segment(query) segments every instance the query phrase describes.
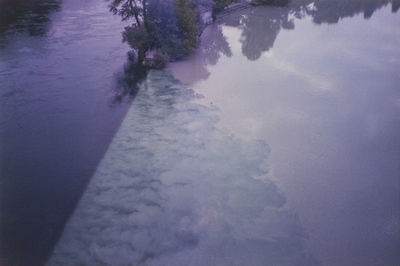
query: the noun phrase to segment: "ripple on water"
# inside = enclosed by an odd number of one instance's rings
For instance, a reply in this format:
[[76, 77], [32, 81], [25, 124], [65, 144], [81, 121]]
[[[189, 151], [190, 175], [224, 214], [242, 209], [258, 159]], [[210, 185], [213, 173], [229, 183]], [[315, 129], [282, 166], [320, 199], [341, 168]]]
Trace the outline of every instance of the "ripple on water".
[[162, 71], [152, 71], [146, 81], [96, 172], [77, 208], [67, 224], [64, 232], [48, 264], [53, 265], [93, 265], [102, 263], [112, 265], [132, 265], [142, 263], [149, 265], [270, 265], [312, 265], [317, 263], [313, 257], [306, 252], [306, 235], [296, 215], [283, 207], [287, 200], [275, 183], [268, 179], [265, 163], [269, 153], [268, 145], [261, 141], [243, 141], [215, 127], [218, 120], [218, 110], [194, 102], [196, 96], [193, 91], [184, 87], [169, 74]]

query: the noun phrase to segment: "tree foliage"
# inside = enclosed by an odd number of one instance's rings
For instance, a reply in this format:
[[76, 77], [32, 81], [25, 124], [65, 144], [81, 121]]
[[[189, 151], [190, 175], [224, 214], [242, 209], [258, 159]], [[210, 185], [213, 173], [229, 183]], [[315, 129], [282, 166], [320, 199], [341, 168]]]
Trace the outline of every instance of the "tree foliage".
[[189, 0], [175, 0], [175, 4], [177, 12], [178, 20], [178, 26], [182, 34], [182, 40], [185, 51], [184, 50], [185, 55], [189, 55], [192, 50], [198, 45], [199, 39], [199, 31], [198, 24], [196, 18], [196, 14], [193, 6], [190, 6]]
[[141, 26], [143, 19], [144, 21], [144, 16], [146, 8], [147, 2], [146, 0], [112, 0], [110, 4], [109, 5], [110, 11], [117, 15], [121, 16], [122, 20], [124, 21], [133, 18], [135, 19], [135, 23], [137, 26]]
[[151, 51], [157, 51], [158, 56], [157, 58], [158, 62], [162, 58], [167, 58], [174, 60], [181, 58], [190, 54], [193, 49], [198, 46], [199, 38], [199, 29], [198, 16], [196, 12], [196, 5], [188, 0], [111, 0], [109, 5], [110, 11], [117, 15], [121, 16], [122, 20], [132, 20], [132, 24], [124, 29], [123, 36], [123, 41], [127, 42], [136, 53], [139, 64], [145, 61], [146, 55]]
[[151, 46], [149, 35], [145, 27], [141, 25], [141, 26], [132, 27], [130, 26], [125, 28], [125, 30], [123, 33], [123, 41], [128, 43], [133, 50], [137, 51], [138, 57], [138, 61], [141, 62], [145, 59], [146, 53], [150, 48]]
[[214, 16], [235, 0], [108, 0], [110, 11], [117, 15], [121, 16], [122, 20], [132, 21], [131, 25], [125, 28], [123, 35], [123, 41], [128, 43], [135, 52], [138, 63], [149, 62], [145, 57], [150, 54], [158, 54], [157, 61], [167, 58], [170, 60], [176, 60], [189, 55], [198, 46], [200, 31], [199, 27], [200, 23], [200, 17], [198, 6], [205, 5], [210, 7]]

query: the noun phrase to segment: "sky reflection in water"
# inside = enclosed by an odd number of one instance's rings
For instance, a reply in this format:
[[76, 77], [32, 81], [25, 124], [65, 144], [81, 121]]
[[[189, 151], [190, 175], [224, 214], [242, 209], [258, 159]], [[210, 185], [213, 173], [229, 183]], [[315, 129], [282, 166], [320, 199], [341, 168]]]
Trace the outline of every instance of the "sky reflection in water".
[[[302, 223], [310, 238], [308, 244], [313, 255], [325, 265], [395, 265], [399, 262], [400, 234], [399, 170], [400, 152], [400, 112], [398, 83], [400, 85], [400, 54], [398, 48], [400, 41], [398, 4], [373, 1], [346, 1], [350, 9], [333, 7], [341, 1], [331, 1], [331, 13], [326, 14], [321, 5], [328, 2], [317, 2], [313, 7], [305, 0], [302, 8], [258, 8], [232, 14], [204, 32], [204, 47], [188, 62], [175, 63], [170, 69], [178, 79], [191, 86], [197, 92], [205, 96], [200, 102], [220, 108], [219, 127], [245, 139], [262, 139], [272, 148], [269, 160], [270, 172], [273, 179], [285, 193], [288, 207], [299, 214]], [[207, 60], [208, 55], [219, 54], [219, 60]], [[383, 7], [373, 14], [368, 6]], [[219, 40], [219, 44], [213, 44], [212, 40]]]
[[265, 265], [265, 261], [275, 265], [313, 265], [318, 263], [305, 249], [306, 235], [296, 215], [283, 207], [286, 201], [285, 196], [267, 176], [267, 160], [270, 148], [262, 141], [242, 141], [215, 127], [218, 120], [218, 110], [194, 103], [196, 97], [191, 90], [186, 89], [169, 74], [161, 71], [152, 71], [136, 97], [135, 101], [73, 215], [67, 225], [48, 265], [102, 264], [123, 265], [143, 263], [147, 265]]
[[[331, 26], [316, 27], [308, 13], [316, 9], [308, 4], [302, 7], [258, 8], [231, 14], [205, 30], [200, 51], [188, 61], [173, 64], [170, 69], [174, 75], [206, 97], [198, 97], [165, 72], [151, 72], [143, 89], [138, 94], [121, 128], [98, 169], [56, 248], [49, 265], [65, 262], [110, 263], [123, 265], [130, 262], [151, 265], [179, 264], [192, 265], [310, 265], [317, 264], [338, 265], [395, 264], [399, 259], [396, 251], [399, 243], [398, 220], [398, 197], [399, 122], [398, 94], [395, 85], [399, 78], [396, 73], [399, 55], [392, 45], [399, 37], [393, 27], [387, 27], [385, 31], [365, 36], [365, 26], [396, 25], [398, 17], [387, 17], [388, 8], [381, 10], [371, 25], [359, 17]], [[362, 6], [347, 14], [369, 13]], [[380, 45], [379, 37], [388, 40], [384, 49]], [[368, 57], [360, 57], [359, 52], [374, 52]], [[276, 40], [281, 28], [292, 31], [281, 32], [281, 41]], [[331, 17], [321, 21], [332, 22]]]
[[[2, 235], [1, 252], [19, 258], [44, 260], [72, 208], [113, 133], [124, 111], [113, 108], [130, 95], [138, 95], [121, 128], [98, 168], [53, 253], [48, 265], [70, 265], [74, 263], [123, 265], [140, 263], [158, 265], [162, 264], [223, 265], [241, 264], [260, 265], [311, 265], [320, 263], [330, 265], [395, 265], [399, 260], [399, 204], [400, 98], [398, 89], [400, 64], [398, 15], [399, 1], [315, 1], [306, 0], [292, 1], [288, 7], [250, 9], [231, 14], [205, 30], [201, 49], [190, 60], [172, 65], [171, 70], [175, 77], [161, 71], [151, 72], [143, 89], [137, 92], [128, 72], [113, 75], [124, 63], [126, 47], [120, 45], [119, 18], [111, 18], [103, 2], [67, 0], [51, 24], [47, 16], [59, 8], [59, 1], [44, 1], [51, 4], [44, 14], [29, 13], [2, 31], [0, 62], [1, 88], [1, 129], [2, 149], [0, 154], [2, 181], [1, 193]], [[206, 96], [201, 98], [187, 87]]]

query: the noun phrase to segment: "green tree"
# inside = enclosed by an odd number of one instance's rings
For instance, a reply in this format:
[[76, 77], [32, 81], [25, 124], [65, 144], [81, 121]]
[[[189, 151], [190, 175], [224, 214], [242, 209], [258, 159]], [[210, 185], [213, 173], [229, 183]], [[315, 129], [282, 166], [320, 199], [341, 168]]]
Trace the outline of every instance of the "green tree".
[[112, 0], [110, 4], [109, 5], [110, 11], [117, 15], [121, 16], [122, 20], [124, 21], [129, 19], [134, 18], [136, 26], [141, 26], [145, 18], [147, 5], [147, 0]]
[[189, 0], [175, 0], [175, 6], [177, 11], [178, 21], [178, 26], [182, 34], [184, 49], [185, 47], [185, 55], [189, 55], [193, 49], [197, 47], [199, 40], [199, 31], [196, 13], [194, 9], [194, 6], [190, 6]]
[[133, 22], [131, 26], [126, 27], [123, 33], [123, 41], [128, 43], [132, 49], [134, 49], [137, 53], [137, 59], [139, 64], [141, 64], [145, 58], [147, 52], [151, 47], [151, 43], [147, 29], [146, 24], [147, 16], [147, 12], [148, 0], [112, 0], [109, 5], [110, 11], [117, 15], [121, 16], [123, 21], [133, 19]]
[[[148, 51], [152, 51], [152, 55], [156, 51], [158, 55], [158, 59], [168, 58], [174, 60], [189, 55], [198, 44], [199, 40], [199, 34], [198, 17], [195, 3], [188, 0], [112, 0], [109, 7], [113, 13], [121, 16], [123, 21], [133, 19], [133, 24], [127, 27], [123, 33], [123, 41], [127, 42], [137, 55], [137, 60], [140, 64], [144, 62]], [[163, 54], [167, 56], [159, 56]]]
[[144, 61], [146, 54], [146, 52], [150, 49], [151, 45], [149, 40], [149, 36], [145, 26], [140, 25], [135, 27], [130, 26], [126, 27], [124, 32], [123, 33], [123, 41], [128, 43], [133, 50], [137, 51], [138, 60], [138, 63], [142, 63]]

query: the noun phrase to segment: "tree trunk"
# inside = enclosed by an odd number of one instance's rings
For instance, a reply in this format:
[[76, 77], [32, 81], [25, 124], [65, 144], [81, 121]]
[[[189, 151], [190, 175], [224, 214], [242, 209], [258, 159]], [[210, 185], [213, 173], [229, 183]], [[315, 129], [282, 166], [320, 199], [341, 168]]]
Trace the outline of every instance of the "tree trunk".
[[[137, 8], [136, 1], [135, 3], [134, 1], [135, 0], [129, 0], [129, 4], [134, 14], [135, 19], [138, 26], [141, 26], [141, 24], [138, 12], [137, 13]], [[134, 2], [134, 3], [135, 6], [133, 6], [133, 3]]]

